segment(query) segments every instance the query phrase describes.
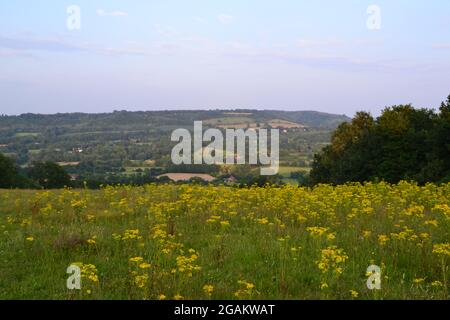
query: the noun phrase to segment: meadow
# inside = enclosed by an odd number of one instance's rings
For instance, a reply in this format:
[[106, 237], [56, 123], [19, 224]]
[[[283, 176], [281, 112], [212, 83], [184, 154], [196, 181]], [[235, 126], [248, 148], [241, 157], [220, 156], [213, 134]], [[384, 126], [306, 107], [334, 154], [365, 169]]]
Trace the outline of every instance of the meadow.
[[[405, 181], [395, 185], [383, 183], [349, 184], [340, 186], [320, 185], [310, 189], [290, 186], [241, 189], [223, 186], [159, 185], [106, 187], [100, 190], [72, 190], [38, 191], [0, 190], [0, 299], [392, 299], [449, 299], [450, 221], [450, 184], [418, 186]], [[82, 290], [67, 290], [67, 268], [73, 264], [80, 266], [82, 274]], [[367, 269], [372, 264], [381, 268], [381, 289], [370, 290], [367, 286]]]

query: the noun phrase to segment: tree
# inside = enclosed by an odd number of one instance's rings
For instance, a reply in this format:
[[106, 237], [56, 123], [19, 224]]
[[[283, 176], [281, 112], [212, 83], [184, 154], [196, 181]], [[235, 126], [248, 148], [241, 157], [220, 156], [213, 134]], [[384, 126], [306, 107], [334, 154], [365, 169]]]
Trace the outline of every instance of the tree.
[[0, 154], [0, 188], [9, 188], [16, 187], [17, 183], [18, 175], [16, 167], [13, 161], [2, 154]]
[[395, 106], [384, 109], [381, 115], [375, 120], [367, 113], [358, 113], [351, 123], [345, 123], [339, 126], [333, 134], [331, 144], [315, 156], [310, 175], [310, 184], [325, 183], [340, 184], [348, 182], [360, 182], [382, 180], [395, 184], [401, 180], [414, 180], [421, 184], [428, 182], [444, 182], [450, 178], [450, 95], [446, 102], [442, 102], [439, 115], [428, 109], [416, 109], [409, 105], [403, 105]]
[[51, 162], [34, 162], [31, 168], [28, 173], [29, 177], [37, 182], [42, 187], [45, 189], [51, 189], [62, 188], [71, 185], [71, 178], [64, 169], [55, 163]]

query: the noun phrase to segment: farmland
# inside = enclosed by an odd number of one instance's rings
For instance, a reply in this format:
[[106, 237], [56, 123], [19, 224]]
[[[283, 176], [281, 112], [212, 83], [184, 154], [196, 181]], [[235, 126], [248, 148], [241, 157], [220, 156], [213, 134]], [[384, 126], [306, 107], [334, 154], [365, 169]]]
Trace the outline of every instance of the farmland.
[[[140, 187], [107, 187], [100, 190], [78, 190], [32, 191], [0, 190], [0, 299], [271, 299], [449, 299], [450, 221], [450, 184], [419, 186], [401, 181], [397, 186], [384, 183], [350, 184], [339, 186], [319, 185], [311, 189], [290, 186], [241, 189], [221, 186], [175, 185], [148, 185]], [[72, 264], [80, 265], [82, 272], [82, 290], [68, 290], [66, 269]], [[367, 268], [373, 264], [381, 268], [381, 290], [370, 290], [367, 286]]]

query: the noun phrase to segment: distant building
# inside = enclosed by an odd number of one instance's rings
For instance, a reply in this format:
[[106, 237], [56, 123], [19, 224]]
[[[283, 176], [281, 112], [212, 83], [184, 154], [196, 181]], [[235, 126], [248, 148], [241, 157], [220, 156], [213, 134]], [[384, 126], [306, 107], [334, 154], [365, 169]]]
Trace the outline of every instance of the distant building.
[[233, 184], [237, 182], [238, 180], [238, 179], [231, 175], [231, 176], [228, 177], [224, 179], [224, 183], [229, 184]]
[[78, 147], [79, 148], [73, 148], [72, 151], [74, 153], [83, 153], [84, 150], [82, 148]]

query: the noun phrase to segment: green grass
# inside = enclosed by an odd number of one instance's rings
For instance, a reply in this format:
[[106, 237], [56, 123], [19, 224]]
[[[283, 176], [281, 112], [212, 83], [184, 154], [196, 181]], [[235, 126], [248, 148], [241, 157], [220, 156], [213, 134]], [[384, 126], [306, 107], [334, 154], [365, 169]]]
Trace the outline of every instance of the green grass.
[[[418, 187], [412, 184], [402, 183], [395, 186], [384, 184], [351, 185], [334, 187], [324, 185], [311, 190], [296, 187], [239, 189], [224, 187], [177, 185], [107, 188], [99, 191], [79, 190], [33, 191], [0, 190], [0, 299], [157, 299], [163, 296], [170, 299], [180, 296], [186, 299], [448, 299], [449, 259], [450, 219], [450, 185]], [[85, 272], [81, 292], [66, 289], [66, 268], [76, 262], [83, 263]], [[382, 289], [373, 291], [367, 288], [367, 267], [374, 264], [382, 268]], [[203, 288], [206, 284], [214, 287], [210, 296]], [[97, 271], [89, 271], [88, 264], [94, 265]], [[137, 257], [139, 262], [129, 261]], [[358, 294], [352, 297], [351, 290]]]

